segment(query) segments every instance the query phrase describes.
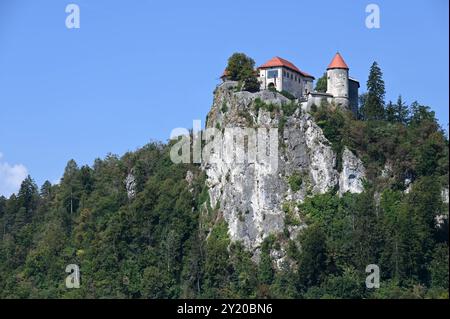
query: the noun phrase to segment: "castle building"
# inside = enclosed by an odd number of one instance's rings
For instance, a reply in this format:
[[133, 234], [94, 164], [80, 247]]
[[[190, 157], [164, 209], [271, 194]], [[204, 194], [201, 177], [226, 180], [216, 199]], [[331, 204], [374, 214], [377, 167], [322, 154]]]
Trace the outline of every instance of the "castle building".
[[358, 105], [358, 96], [359, 82], [355, 79], [349, 77], [349, 68], [338, 51], [327, 68], [327, 94], [330, 94], [333, 98], [336, 105], [340, 105], [353, 111], [357, 111]]
[[[302, 108], [309, 111], [313, 105], [319, 106], [325, 101], [332, 103], [338, 107], [350, 110], [356, 115], [358, 108], [358, 96], [359, 82], [349, 76], [349, 68], [341, 55], [337, 52], [328, 66], [326, 74], [327, 78], [327, 88], [326, 92], [318, 92], [313, 90], [313, 82], [315, 78], [311, 75], [301, 70], [289, 61], [279, 57], [274, 57], [256, 69], [261, 90], [275, 90], [281, 92], [287, 92], [296, 97], [301, 104]], [[220, 78], [224, 81], [228, 80], [227, 69]]]
[[327, 88], [326, 92], [322, 92], [312, 91], [308, 93], [306, 100], [302, 102], [302, 109], [309, 111], [313, 105], [320, 106], [325, 101], [331, 104], [332, 103], [337, 106], [352, 111], [356, 116], [358, 109], [358, 95], [359, 83], [356, 79], [349, 77], [349, 68], [341, 55], [338, 51], [331, 61], [327, 68], [326, 76], [327, 78]]
[[313, 85], [314, 77], [311, 75], [298, 69], [293, 63], [279, 57], [275, 57], [258, 67], [259, 76], [259, 80], [261, 84], [261, 89], [275, 89], [280, 92], [284, 91], [288, 92], [297, 98], [300, 99], [304, 97], [313, 90]]

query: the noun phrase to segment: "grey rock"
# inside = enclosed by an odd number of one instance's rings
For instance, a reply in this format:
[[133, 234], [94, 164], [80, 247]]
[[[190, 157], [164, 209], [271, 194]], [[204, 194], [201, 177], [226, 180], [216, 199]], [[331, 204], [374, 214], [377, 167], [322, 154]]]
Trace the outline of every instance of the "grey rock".
[[[213, 105], [207, 117], [206, 127], [226, 129], [232, 127], [279, 128], [278, 169], [274, 172], [259, 162], [234, 164], [224, 162], [201, 164], [207, 176], [207, 184], [212, 207], [217, 207], [228, 224], [230, 238], [234, 241], [241, 241], [246, 248], [257, 253], [260, 245], [268, 235], [282, 233], [285, 228], [285, 214], [282, 204], [303, 202], [306, 197], [324, 193], [341, 185], [343, 191], [360, 192], [362, 188], [359, 180], [364, 177], [365, 171], [361, 161], [348, 150], [344, 154], [344, 172], [340, 175], [336, 168], [336, 155], [321, 129], [314, 121], [310, 114], [301, 110], [299, 105], [296, 111], [290, 116], [284, 115], [281, 107], [277, 107], [271, 112], [264, 108], [255, 109], [255, 99], [258, 98], [268, 104], [279, 106], [291, 102], [279, 93], [264, 91], [254, 93], [233, 91], [233, 83], [225, 82], [215, 90]], [[294, 173], [301, 176], [301, 186], [294, 191], [289, 184], [289, 179]], [[291, 239], [295, 237], [305, 225], [301, 222], [298, 226], [288, 225]], [[274, 252], [279, 264], [283, 259], [282, 254]], [[298, 217], [298, 211], [293, 212]]]

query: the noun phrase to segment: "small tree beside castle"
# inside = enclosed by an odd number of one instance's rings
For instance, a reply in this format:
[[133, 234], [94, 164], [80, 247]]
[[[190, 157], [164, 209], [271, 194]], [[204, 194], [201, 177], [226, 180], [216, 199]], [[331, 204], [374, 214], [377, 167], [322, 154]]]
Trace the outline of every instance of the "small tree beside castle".
[[228, 64], [224, 72], [223, 76], [230, 80], [240, 82], [243, 90], [251, 92], [256, 92], [260, 90], [260, 85], [257, 76], [254, 71], [255, 65], [255, 61], [243, 53], [234, 53], [228, 60]]

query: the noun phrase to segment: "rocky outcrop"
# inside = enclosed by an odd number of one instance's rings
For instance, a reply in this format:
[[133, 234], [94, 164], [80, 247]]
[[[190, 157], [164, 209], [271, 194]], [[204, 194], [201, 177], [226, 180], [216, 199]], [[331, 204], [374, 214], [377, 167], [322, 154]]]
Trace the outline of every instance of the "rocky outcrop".
[[[303, 225], [293, 203], [301, 202], [308, 196], [327, 192], [332, 189], [342, 188], [341, 192], [362, 192], [361, 181], [365, 173], [362, 163], [353, 153], [346, 149], [343, 156], [343, 170], [340, 174], [336, 168], [336, 155], [321, 129], [315, 122], [309, 113], [304, 112], [281, 94], [268, 91], [262, 91], [257, 93], [235, 92], [236, 82], [225, 82], [216, 89], [212, 108], [207, 117], [206, 127], [224, 130], [234, 127], [260, 129], [278, 128], [278, 141], [277, 170], [273, 170], [265, 163], [258, 162], [230, 163], [223, 161], [201, 164], [207, 176], [211, 207], [216, 207], [229, 225], [229, 235], [232, 240], [241, 241], [249, 250], [257, 249], [267, 235], [283, 233], [287, 229], [292, 237], [296, 235]], [[297, 223], [286, 224], [286, 206], [294, 207], [289, 210], [290, 220], [295, 219]]]
[[134, 175], [133, 170], [131, 170], [126, 177], [124, 182], [125, 182], [126, 189], [127, 193], [128, 199], [132, 199], [135, 197], [136, 193], [136, 180]]
[[342, 197], [342, 195], [347, 192], [356, 193], [360, 193], [364, 190], [363, 181], [365, 177], [365, 169], [363, 164], [361, 160], [357, 157], [345, 146], [342, 156], [342, 170], [340, 174], [339, 185], [339, 193]]

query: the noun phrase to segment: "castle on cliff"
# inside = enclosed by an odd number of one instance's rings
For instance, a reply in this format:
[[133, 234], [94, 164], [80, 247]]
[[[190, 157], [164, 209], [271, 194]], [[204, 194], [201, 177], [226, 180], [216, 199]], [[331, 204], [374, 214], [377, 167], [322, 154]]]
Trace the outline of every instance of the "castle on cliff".
[[[327, 88], [326, 92], [317, 92], [313, 90], [313, 82], [315, 77], [299, 69], [291, 62], [279, 57], [274, 57], [256, 69], [261, 90], [275, 90], [280, 92], [284, 91], [289, 93], [296, 97], [301, 104], [303, 109], [309, 110], [312, 105], [320, 106], [325, 99], [328, 103], [333, 103], [337, 106], [350, 110], [356, 114], [358, 107], [358, 96], [359, 82], [349, 76], [349, 68], [341, 55], [337, 52], [328, 66], [326, 74], [327, 78]], [[227, 80], [226, 70], [221, 77], [223, 81]]]

